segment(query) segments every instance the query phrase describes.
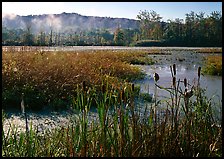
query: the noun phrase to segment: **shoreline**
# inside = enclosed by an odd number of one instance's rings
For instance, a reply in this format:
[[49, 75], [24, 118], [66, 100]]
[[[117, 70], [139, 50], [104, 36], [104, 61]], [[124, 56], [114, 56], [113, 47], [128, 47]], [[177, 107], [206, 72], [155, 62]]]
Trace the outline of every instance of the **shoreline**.
[[151, 46], [147, 47], [126, 46], [2, 46], [2, 51], [13, 50], [14, 48], [14, 51], [22, 51], [22, 49], [21, 48], [25, 49], [23, 51], [36, 51], [36, 49], [39, 49], [43, 51], [71, 51], [90, 50], [151, 50], [155, 49], [168, 50], [193, 50], [208, 49], [222, 49], [222, 47], [177, 47], [165, 47], [167, 46], [161, 47], [155, 47]]

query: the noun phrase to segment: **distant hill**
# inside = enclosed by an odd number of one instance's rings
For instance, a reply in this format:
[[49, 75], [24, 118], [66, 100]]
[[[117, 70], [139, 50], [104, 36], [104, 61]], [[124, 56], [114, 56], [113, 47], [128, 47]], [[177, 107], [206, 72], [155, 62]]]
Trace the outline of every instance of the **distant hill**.
[[98, 29], [107, 29], [111, 31], [114, 31], [119, 25], [121, 29], [122, 28], [137, 29], [139, 26], [139, 21], [133, 19], [121, 18], [100, 17], [92, 16], [85, 16], [75, 13], [66, 13], [64, 12], [60, 14], [54, 14], [32, 15], [24, 16], [14, 15], [16, 16], [4, 15], [2, 18], [2, 25], [10, 29], [18, 29], [20, 28], [25, 30], [26, 26], [31, 26], [31, 29], [33, 33], [37, 33], [41, 31], [39, 30], [46, 31], [50, 31], [50, 28], [57, 32], [81, 31], [87, 30]]

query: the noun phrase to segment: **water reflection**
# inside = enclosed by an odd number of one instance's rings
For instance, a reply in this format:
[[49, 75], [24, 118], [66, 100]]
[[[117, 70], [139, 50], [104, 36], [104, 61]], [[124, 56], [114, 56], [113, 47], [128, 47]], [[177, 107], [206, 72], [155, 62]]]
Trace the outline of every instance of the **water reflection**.
[[[197, 86], [198, 72], [198, 66], [203, 67], [203, 60], [205, 56], [210, 56], [207, 54], [196, 54], [189, 51], [173, 51], [171, 55], [150, 55], [153, 59], [157, 61], [156, 64], [151, 66], [147, 65], [139, 66], [147, 75], [145, 79], [135, 82], [136, 84], [140, 84], [141, 92], [148, 93], [154, 96], [155, 89], [155, 85], [153, 75], [155, 72], [159, 74], [160, 78], [158, 85], [168, 88], [172, 87], [172, 77], [170, 67], [170, 65], [176, 64], [176, 70], [177, 68], [176, 74], [177, 80], [183, 81], [185, 77], [191, 85]], [[205, 89], [205, 94], [211, 102], [216, 103], [215, 105], [221, 109], [222, 103], [222, 77], [206, 75], [202, 75], [200, 81], [200, 86]], [[170, 98], [169, 92], [162, 90], [158, 88], [157, 91], [158, 99], [163, 100]], [[183, 91], [185, 87], [183, 83], [180, 83], [180, 87]], [[185, 60], [181, 61], [179, 60], [180, 58]]]
[[[162, 66], [156, 67], [158, 66], [140, 66], [145, 73], [147, 74], [146, 78], [135, 83], [141, 85], [141, 91], [145, 93], [153, 94], [154, 92], [154, 82], [153, 75], [155, 72], [159, 74], [160, 78], [158, 82], [158, 84], [164, 87], [171, 87], [172, 83], [172, 81], [170, 67], [168, 66], [160, 67]], [[213, 95], [219, 96], [221, 100], [222, 98], [222, 77], [205, 75], [201, 75], [200, 83], [201, 87], [206, 89], [206, 94], [209, 98]], [[177, 73], [176, 77], [182, 81], [186, 78], [190, 84], [195, 85], [197, 85], [197, 69], [195, 66], [194, 69], [187, 69], [186, 67], [182, 66], [181, 67], [177, 66]], [[166, 96], [166, 91], [158, 91], [158, 96]], [[183, 90], [183, 84], [179, 85], [181, 86]]]

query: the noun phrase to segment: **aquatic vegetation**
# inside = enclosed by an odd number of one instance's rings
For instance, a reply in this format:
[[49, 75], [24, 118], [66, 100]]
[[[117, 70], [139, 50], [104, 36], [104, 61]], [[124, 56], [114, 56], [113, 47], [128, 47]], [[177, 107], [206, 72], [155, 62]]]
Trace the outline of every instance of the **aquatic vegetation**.
[[[43, 137], [37, 134], [30, 124], [29, 128], [29, 133], [17, 133], [16, 128], [11, 127], [12, 133], [6, 133], [2, 128], [2, 155], [7, 157], [12, 156], [24, 156], [71, 157], [139, 157], [137, 156], [146, 157], [154, 156], [161, 157], [165, 156], [188, 157], [222, 157], [222, 128], [219, 121], [215, 119], [213, 109], [214, 105], [204, 95], [204, 91], [200, 86], [200, 82], [201, 68], [198, 69], [198, 81], [197, 85], [188, 82], [187, 79], [176, 79], [176, 65], [171, 66], [172, 81], [171, 88], [166, 88], [162, 86], [158, 85], [159, 77], [157, 73], [155, 77], [155, 87], [170, 92], [170, 99], [165, 102], [165, 109], [159, 109], [161, 102], [156, 100], [149, 106], [146, 103], [143, 113], [137, 108], [138, 104], [135, 100], [135, 90], [139, 88], [127, 82], [121, 84], [120, 89], [116, 89], [109, 86], [109, 77], [101, 84], [100, 93], [96, 97], [97, 88], [93, 86], [89, 87], [85, 81], [75, 89], [77, 96], [73, 100], [73, 107], [79, 110], [79, 117], [75, 119], [77, 124], [72, 124], [65, 127], [60, 127], [51, 131], [47, 131]], [[87, 115], [90, 111], [90, 107], [94, 102], [96, 106], [99, 120], [88, 121]], [[184, 84], [185, 90], [181, 89], [180, 84]], [[114, 107], [109, 107], [112, 102]]]

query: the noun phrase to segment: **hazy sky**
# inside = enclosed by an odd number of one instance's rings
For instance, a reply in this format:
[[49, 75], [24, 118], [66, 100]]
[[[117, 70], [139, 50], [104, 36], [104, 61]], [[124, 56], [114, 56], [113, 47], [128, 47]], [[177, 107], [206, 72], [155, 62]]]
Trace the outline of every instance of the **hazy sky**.
[[205, 12], [205, 15], [209, 15], [213, 11], [222, 11], [222, 2], [2, 2], [2, 11], [4, 17], [4, 13], [13, 13], [19, 15], [28, 15], [51, 14], [59, 14], [63, 12], [70, 13], [77, 13], [83, 15], [90, 16], [94, 16], [120, 18], [126, 18], [135, 19], [138, 14], [140, 10], [149, 10], [147, 11], [153, 10], [162, 16], [164, 21], [168, 19], [173, 19], [178, 18], [185, 19], [185, 14], [193, 11], [196, 13]]

